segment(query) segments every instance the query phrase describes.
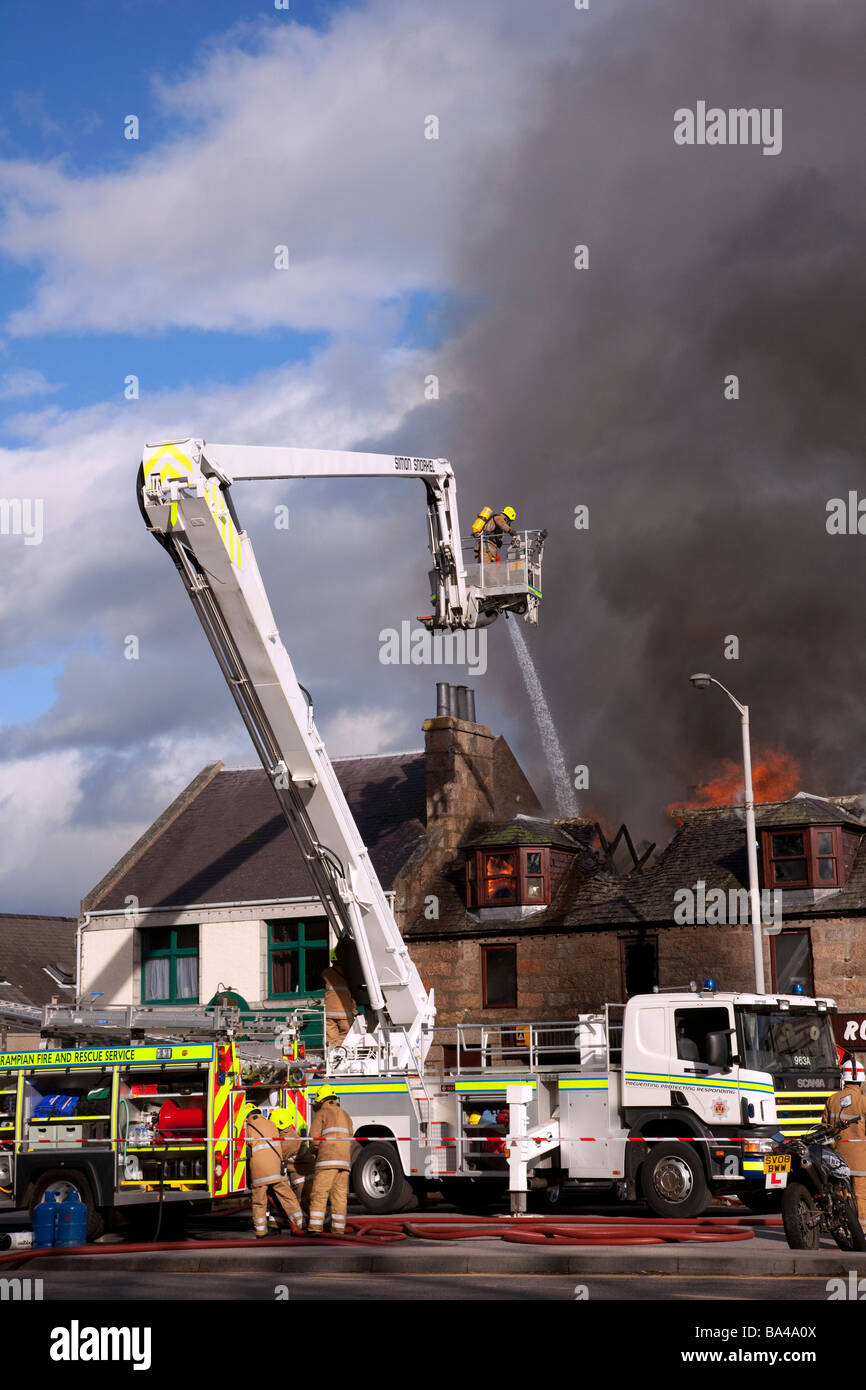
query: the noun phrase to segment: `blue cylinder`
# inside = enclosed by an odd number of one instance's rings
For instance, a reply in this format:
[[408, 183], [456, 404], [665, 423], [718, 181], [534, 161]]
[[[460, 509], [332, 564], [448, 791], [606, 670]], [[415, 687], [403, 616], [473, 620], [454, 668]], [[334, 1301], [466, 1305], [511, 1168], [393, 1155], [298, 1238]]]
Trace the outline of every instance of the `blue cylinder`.
[[50, 1247], [54, 1245], [57, 1219], [60, 1205], [54, 1192], [49, 1190], [44, 1195], [40, 1203], [36, 1206], [33, 1216], [33, 1245], [39, 1247]]
[[77, 1191], [73, 1189], [69, 1191], [64, 1202], [58, 1207], [55, 1238], [55, 1246], [60, 1247], [78, 1246], [86, 1244], [87, 1219], [87, 1206], [81, 1200]]

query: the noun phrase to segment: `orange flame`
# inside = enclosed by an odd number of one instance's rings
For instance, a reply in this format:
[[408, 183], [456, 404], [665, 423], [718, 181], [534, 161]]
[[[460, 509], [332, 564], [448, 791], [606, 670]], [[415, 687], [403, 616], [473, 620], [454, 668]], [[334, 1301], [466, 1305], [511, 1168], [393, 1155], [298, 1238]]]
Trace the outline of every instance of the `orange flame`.
[[[794, 795], [798, 788], [800, 779], [799, 762], [789, 753], [782, 748], [768, 749], [753, 759], [753, 780], [754, 798], [756, 802], [784, 801]], [[726, 757], [718, 761], [707, 778], [697, 784], [693, 799], [675, 803], [667, 809], [672, 812], [677, 805], [698, 808], [717, 806], [742, 805], [744, 801], [744, 780], [742, 763]]]

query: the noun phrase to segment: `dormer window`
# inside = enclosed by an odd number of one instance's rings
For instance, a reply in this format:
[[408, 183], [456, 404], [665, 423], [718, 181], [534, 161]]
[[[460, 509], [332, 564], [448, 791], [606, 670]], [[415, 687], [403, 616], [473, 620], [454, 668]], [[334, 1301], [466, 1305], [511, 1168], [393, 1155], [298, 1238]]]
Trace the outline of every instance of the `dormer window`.
[[545, 848], [531, 848], [499, 849], [483, 848], [469, 851], [466, 862], [467, 905], [471, 908], [489, 908], [519, 906], [544, 906], [550, 902], [549, 879], [549, 850]]
[[841, 867], [843, 858], [842, 827], [808, 826], [803, 828], [771, 830], [763, 833], [763, 850], [765, 883], [767, 887], [784, 889], [829, 888], [840, 886], [844, 879]]

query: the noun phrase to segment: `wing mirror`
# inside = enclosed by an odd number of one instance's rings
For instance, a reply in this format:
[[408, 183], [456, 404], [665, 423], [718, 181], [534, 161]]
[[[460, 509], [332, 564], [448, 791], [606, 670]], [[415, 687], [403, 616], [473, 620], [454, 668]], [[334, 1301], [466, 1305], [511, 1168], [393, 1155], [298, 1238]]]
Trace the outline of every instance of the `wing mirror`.
[[730, 1069], [732, 1058], [731, 1046], [729, 1033], [725, 1031], [709, 1032], [705, 1039], [705, 1047], [706, 1061], [712, 1070], [721, 1070]]

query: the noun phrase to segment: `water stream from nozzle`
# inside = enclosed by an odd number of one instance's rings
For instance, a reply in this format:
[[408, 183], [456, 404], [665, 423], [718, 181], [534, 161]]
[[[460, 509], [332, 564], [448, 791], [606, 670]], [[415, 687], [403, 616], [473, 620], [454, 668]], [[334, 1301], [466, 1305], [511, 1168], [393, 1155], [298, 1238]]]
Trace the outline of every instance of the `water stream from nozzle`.
[[543, 688], [531, 655], [524, 638], [519, 619], [510, 619], [505, 623], [509, 631], [539, 731], [543, 748], [553, 782], [557, 813], [561, 817], [577, 816], [579, 812], [577, 799], [568, 771], [563, 751]]

